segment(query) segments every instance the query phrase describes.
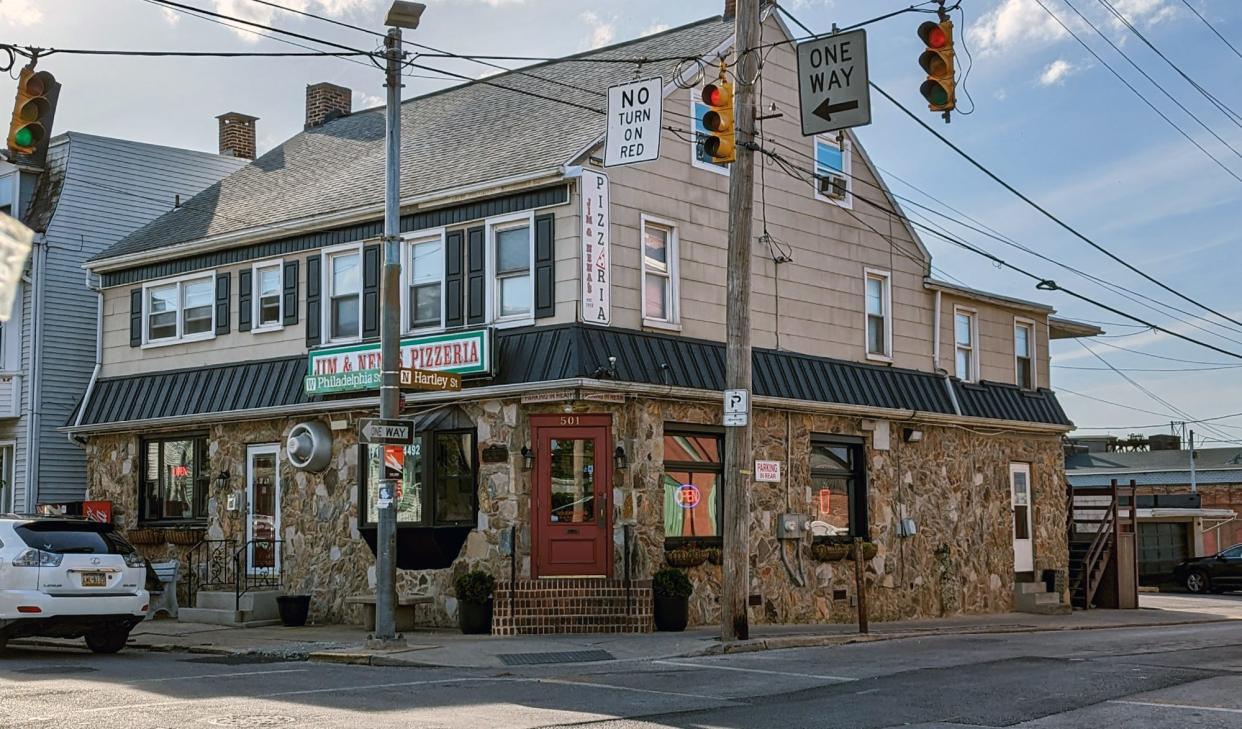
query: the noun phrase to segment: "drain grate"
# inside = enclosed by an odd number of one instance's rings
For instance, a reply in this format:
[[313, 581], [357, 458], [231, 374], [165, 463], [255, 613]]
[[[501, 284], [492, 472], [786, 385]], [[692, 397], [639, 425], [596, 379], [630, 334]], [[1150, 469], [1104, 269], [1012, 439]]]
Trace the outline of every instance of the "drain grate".
[[499, 654], [498, 658], [506, 665], [537, 665], [604, 661], [615, 660], [611, 654], [603, 650], [589, 650], [584, 651], [528, 653], [510, 654]]
[[85, 673], [94, 672], [99, 669], [85, 666], [44, 666], [21, 669], [17, 669], [13, 672], [34, 675], [51, 675], [62, 674]]

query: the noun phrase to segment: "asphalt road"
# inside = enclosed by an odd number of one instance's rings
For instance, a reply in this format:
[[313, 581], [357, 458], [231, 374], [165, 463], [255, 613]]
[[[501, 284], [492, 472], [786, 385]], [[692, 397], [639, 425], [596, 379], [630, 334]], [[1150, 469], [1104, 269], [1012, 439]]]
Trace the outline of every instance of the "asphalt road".
[[1242, 622], [1136, 629], [935, 637], [702, 658], [517, 667], [500, 670], [359, 667], [292, 662], [261, 663], [192, 655], [131, 651], [99, 657], [82, 650], [12, 647], [0, 657], [0, 727], [91, 727], [95, 729], [212, 726], [275, 727], [423, 727], [477, 729], [576, 725], [612, 729], [773, 727], [967, 729], [1016, 726], [1044, 729], [1118, 727], [1239, 729], [1242, 725]]

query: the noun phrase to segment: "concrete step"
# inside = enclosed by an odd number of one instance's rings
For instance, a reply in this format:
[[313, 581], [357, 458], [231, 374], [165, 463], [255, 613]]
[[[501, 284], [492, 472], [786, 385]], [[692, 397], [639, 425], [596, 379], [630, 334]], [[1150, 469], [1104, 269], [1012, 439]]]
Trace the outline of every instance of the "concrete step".
[[195, 608], [215, 611], [240, 612], [246, 614], [248, 620], [278, 620], [279, 615], [276, 599], [282, 592], [273, 590], [247, 592], [238, 599], [234, 591], [204, 591], [197, 592], [195, 599]]
[[[1061, 614], [1069, 611], [1069, 606], [1063, 604], [1059, 594], [1046, 591], [1042, 583], [1015, 583], [1013, 609], [1018, 612], [1041, 614]], [[1039, 589], [1031, 589], [1030, 585], [1035, 585]]]
[[1024, 594], [1043, 593], [1047, 590], [1044, 582], [1017, 582], [1014, 586], [1015, 594]]
[[256, 618], [244, 612], [229, 610], [202, 608], [179, 608], [178, 622], [195, 623], [202, 623], [235, 627], [260, 627], [280, 624], [282, 622], [277, 618]]

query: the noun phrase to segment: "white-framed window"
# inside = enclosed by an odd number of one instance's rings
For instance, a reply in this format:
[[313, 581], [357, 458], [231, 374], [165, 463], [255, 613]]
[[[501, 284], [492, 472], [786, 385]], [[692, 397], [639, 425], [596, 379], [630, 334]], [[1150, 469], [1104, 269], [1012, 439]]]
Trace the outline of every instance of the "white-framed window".
[[676, 226], [671, 222], [643, 214], [641, 218], [640, 229], [642, 265], [641, 293], [643, 304], [643, 322], [645, 326], [662, 327], [675, 327], [679, 321], [678, 242]]
[[892, 352], [891, 311], [891, 276], [889, 272], [865, 268], [865, 342], [867, 358], [887, 361], [891, 361]]
[[842, 137], [843, 142], [839, 144], [837, 135], [820, 135], [814, 138], [815, 182], [814, 194], [817, 199], [833, 203], [846, 208], [852, 208], [852, 186], [851, 143], [848, 137]]
[[954, 332], [956, 376], [965, 381], [976, 381], [979, 377], [978, 348], [978, 333], [977, 314], [975, 310], [963, 307], [954, 307]]
[[215, 336], [215, 271], [205, 274], [197, 274], [176, 279], [146, 284], [143, 291], [143, 346], [161, 346], [196, 340], [210, 339]]
[[351, 244], [346, 247], [328, 250], [324, 254], [324, 285], [325, 289], [324, 304], [324, 318], [327, 323], [328, 341], [344, 341], [355, 340], [361, 338], [362, 314], [361, 308], [362, 280], [362, 249], [360, 244]]
[[1014, 326], [1015, 383], [1019, 387], [1025, 389], [1033, 389], [1037, 388], [1035, 351], [1036, 345], [1035, 322], [1032, 320], [1015, 317]]
[[283, 329], [283, 261], [279, 259], [255, 264], [252, 276], [252, 331], [257, 332]]
[[487, 224], [488, 254], [494, 289], [491, 299], [491, 320], [500, 323], [525, 323], [532, 320], [534, 307], [533, 274], [534, 247], [533, 234], [533, 213], [522, 214], [489, 220]]
[[404, 329], [410, 331], [443, 328], [444, 312], [443, 281], [444, 275], [444, 232], [440, 230], [429, 234], [422, 233], [416, 238], [408, 238], [404, 245], [403, 274], [406, 280], [403, 293]]
[[730, 168], [728, 164], [718, 164], [712, 161], [705, 153], [703, 149], [703, 142], [709, 134], [702, 121], [703, 115], [712, 108], [702, 101], [703, 86], [689, 89], [690, 97], [690, 108], [694, 123], [695, 134], [690, 144], [690, 153], [692, 166], [728, 176]]

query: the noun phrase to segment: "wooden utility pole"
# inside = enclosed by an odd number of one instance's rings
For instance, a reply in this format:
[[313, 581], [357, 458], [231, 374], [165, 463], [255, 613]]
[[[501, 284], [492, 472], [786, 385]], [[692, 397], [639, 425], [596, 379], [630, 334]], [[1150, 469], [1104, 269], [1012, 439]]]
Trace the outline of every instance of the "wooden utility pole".
[[[752, 146], [755, 140], [754, 86], [758, 76], [759, 52], [751, 50], [757, 48], [760, 31], [760, 0], [737, 0], [734, 50], [738, 61], [735, 68], [734, 118], [737, 132], [736, 157], [730, 172], [730, 207], [727, 263], [726, 388], [750, 391], [752, 378], [750, 301], [751, 293], [752, 217], [754, 190], [754, 160]], [[749, 583], [749, 531], [752, 443], [749, 417], [746, 425], [726, 428], [724, 476], [724, 545], [721, 606], [721, 641], [744, 640], [749, 636], [748, 611]]]

